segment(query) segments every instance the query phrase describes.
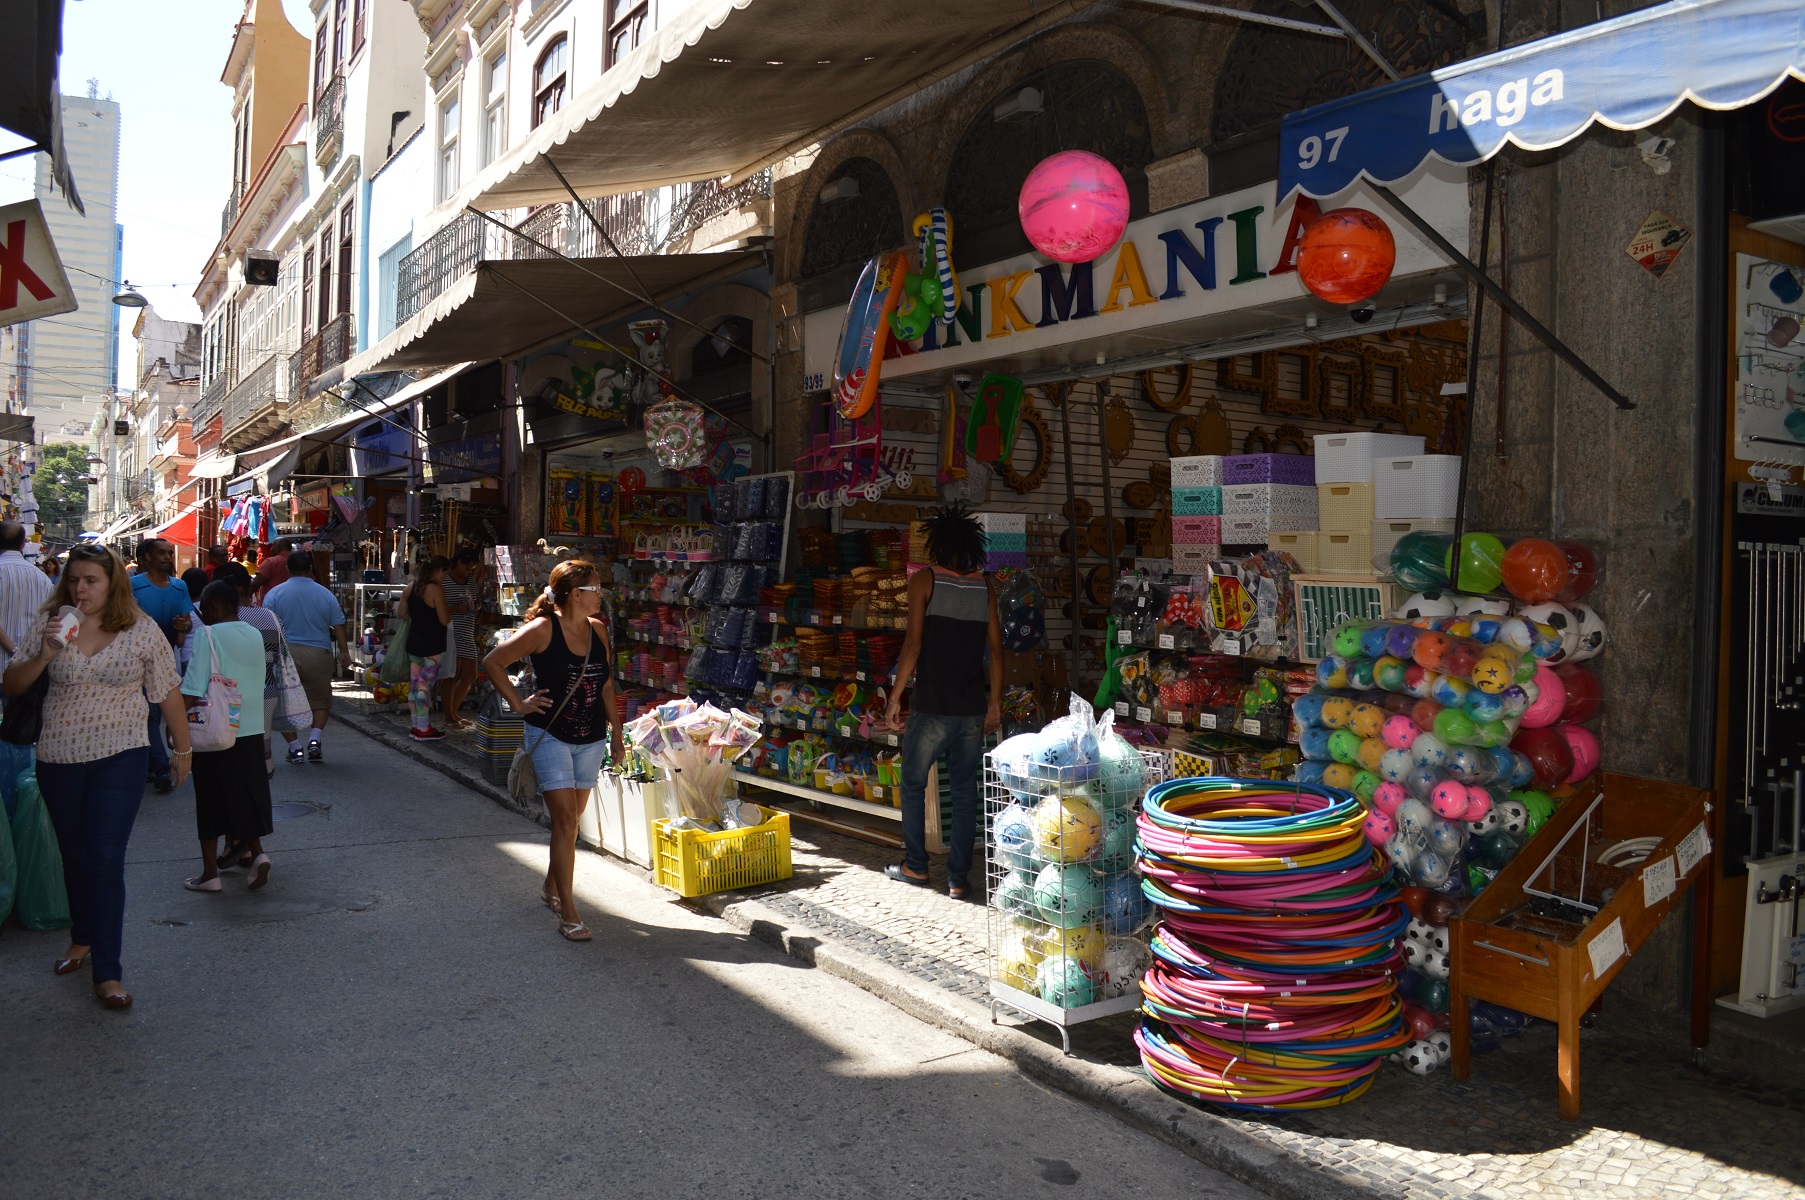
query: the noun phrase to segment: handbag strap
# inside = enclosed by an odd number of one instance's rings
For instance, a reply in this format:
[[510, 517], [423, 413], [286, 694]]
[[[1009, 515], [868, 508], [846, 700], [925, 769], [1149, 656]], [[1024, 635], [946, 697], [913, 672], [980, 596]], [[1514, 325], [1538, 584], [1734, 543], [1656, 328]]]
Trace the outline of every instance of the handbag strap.
[[585, 620], [585, 628], [589, 632], [581, 665], [564, 698], [553, 712], [542, 731], [541, 742], [545, 736], [550, 736], [550, 727], [566, 707], [580, 686], [586, 673], [586, 669], [591, 657], [594, 639], [594, 631]]

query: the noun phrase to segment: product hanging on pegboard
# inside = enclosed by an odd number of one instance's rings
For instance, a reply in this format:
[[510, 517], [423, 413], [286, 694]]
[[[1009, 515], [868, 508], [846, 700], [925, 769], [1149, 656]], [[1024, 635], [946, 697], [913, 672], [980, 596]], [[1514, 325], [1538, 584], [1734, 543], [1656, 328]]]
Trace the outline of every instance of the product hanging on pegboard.
[[707, 456], [708, 449], [703, 410], [695, 404], [679, 399], [668, 399], [647, 409], [645, 415], [645, 427], [648, 446], [661, 466], [669, 470], [684, 471], [700, 466]]

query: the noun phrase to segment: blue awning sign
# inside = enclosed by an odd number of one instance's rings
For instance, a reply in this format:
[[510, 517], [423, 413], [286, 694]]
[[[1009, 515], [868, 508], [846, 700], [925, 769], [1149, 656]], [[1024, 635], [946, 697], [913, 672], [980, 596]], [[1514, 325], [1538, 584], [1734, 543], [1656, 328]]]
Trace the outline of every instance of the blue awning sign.
[[1405, 178], [1431, 156], [1462, 167], [1483, 161], [1510, 143], [1534, 151], [1559, 147], [1596, 122], [1618, 130], [1640, 129], [1667, 117], [1684, 101], [1719, 110], [1741, 107], [1765, 96], [1789, 75], [1805, 80], [1805, 4], [1798, 0], [1676, 0], [1481, 57], [1291, 114], [1282, 122], [1279, 196], [1301, 190], [1320, 199], [1335, 196], [1363, 176], [1381, 184]]

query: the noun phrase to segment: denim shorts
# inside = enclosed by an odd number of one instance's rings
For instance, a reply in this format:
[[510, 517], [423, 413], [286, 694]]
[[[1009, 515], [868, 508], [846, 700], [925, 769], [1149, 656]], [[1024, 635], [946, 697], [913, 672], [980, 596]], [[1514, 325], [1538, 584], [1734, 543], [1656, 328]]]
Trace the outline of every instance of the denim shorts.
[[541, 791], [560, 789], [590, 790], [595, 787], [608, 752], [608, 743], [605, 738], [586, 744], [565, 743], [538, 727], [528, 725], [524, 731], [524, 744], [531, 754]]

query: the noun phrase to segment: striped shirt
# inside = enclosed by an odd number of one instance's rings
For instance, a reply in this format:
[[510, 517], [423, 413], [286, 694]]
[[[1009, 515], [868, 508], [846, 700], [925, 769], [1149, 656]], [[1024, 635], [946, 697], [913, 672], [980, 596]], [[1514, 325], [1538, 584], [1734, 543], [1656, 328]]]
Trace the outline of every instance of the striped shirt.
[[[8, 550], [0, 553], [0, 627], [13, 645], [22, 648], [30, 634], [41, 627], [45, 619], [42, 607], [49, 598], [55, 586], [42, 570], [28, 561], [19, 551]], [[0, 669], [4, 668], [10, 657], [0, 648]]]
[[474, 659], [478, 658], [474, 632], [476, 583], [474, 578], [463, 584], [459, 583], [447, 572], [439, 581], [449, 607], [469, 606], [471, 610], [460, 614], [454, 614], [448, 628], [450, 645], [454, 648], [459, 659]]

